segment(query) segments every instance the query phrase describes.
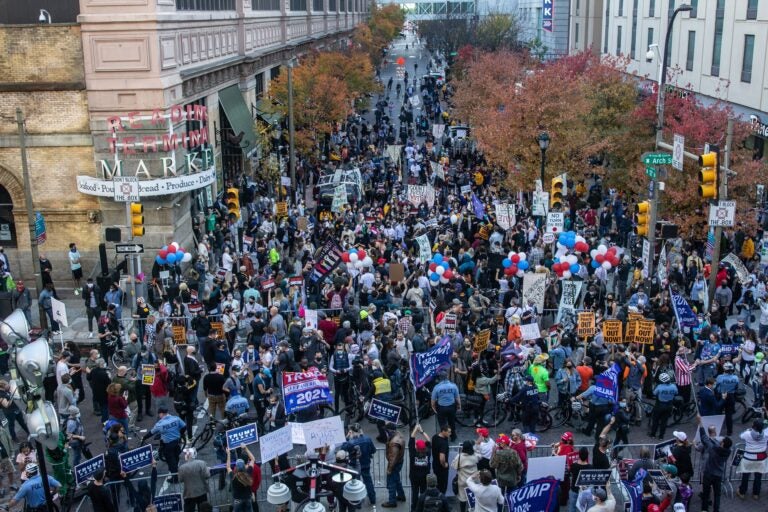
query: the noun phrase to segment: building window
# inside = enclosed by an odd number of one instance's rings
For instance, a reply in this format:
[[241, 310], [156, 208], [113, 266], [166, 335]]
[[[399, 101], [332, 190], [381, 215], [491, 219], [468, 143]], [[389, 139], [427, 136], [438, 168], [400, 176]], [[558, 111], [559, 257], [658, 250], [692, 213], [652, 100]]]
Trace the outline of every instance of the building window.
[[624, 0], [619, 0], [618, 10], [618, 14], [616, 14], [620, 17], [623, 16], [623, 12]]
[[0, 244], [5, 247], [17, 247], [17, 241], [13, 211], [13, 204], [11, 196], [3, 186], [0, 186]]
[[575, 43], [578, 43], [579, 41], [579, 23], [575, 23]]
[[312, 10], [318, 12], [322, 12], [324, 9], [324, 0], [313, 0], [312, 6]]
[[251, 5], [251, 9], [255, 11], [276, 11], [280, 10], [280, 0], [252, 0]]
[[744, 44], [744, 48], [741, 77], [741, 81], [747, 83], [751, 82], [752, 67], [755, 35], [745, 35]]
[[698, 0], [691, 0], [690, 3], [692, 9], [689, 13], [689, 17], [692, 18], [696, 18], [697, 16]]
[[290, 0], [290, 10], [293, 11], [297, 12], [302, 11], [306, 11], [307, 9], [307, 0]]
[[637, 32], [638, 5], [638, 0], [633, 0], [632, 21], [631, 37], [630, 48], [630, 58], [635, 59]]
[[[186, 134], [191, 134], [196, 131], [198, 132], [206, 129], [204, 121], [192, 120], [184, 120], [185, 127], [184, 127]], [[184, 106], [184, 111], [189, 111], [202, 112], [206, 106], [205, 97], [191, 102]], [[189, 152], [201, 152], [204, 148], [205, 144], [200, 144], [189, 148]], [[191, 143], [196, 138], [190, 135], [189, 135]]]
[[717, 4], [715, 16], [715, 28], [713, 42], [713, 53], [712, 57], [711, 74], [713, 76], [719, 76], [720, 68], [720, 63], [722, 47], [722, 43], [724, 16], [725, 0], [717, 0]]
[[608, 40], [609, 26], [610, 4], [610, 0], [606, 0], [605, 14], [604, 19], [604, 38], [603, 53], [608, 53]]
[[622, 52], [622, 26], [618, 26], [617, 29], [616, 51], [616, 56], [620, 56]]
[[280, 75], [280, 66], [276, 66], [270, 69], [270, 81], [275, 79], [276, 78]]
[[654, 37], [654, 28], [650, 26], [647, 30], [647, 43], [646, 47], [649, 48], [652, 43], [653, 45]]
[[212, 11], [235, 10], [235, 0], [176, 0], [176, 6], [177, 10], [190, 11]]
[[696, 31], [688, 31], [688, 41], [686, 63], [686, 71], [693, 71], [694, 61], [695, 47]]
[[[337, 9], [336, 4], [336, 0], [328, 0], [328, 4], [329, 6], [328, 8], [330, 12], [336, 12]], [[419, 5], [421, 4], [417, 4], [417, 6]]]
[[264, 71], [255, 75], [255, 96], [257, 101], [264, 96]]
[[655, 17], [655, 0], [649, 0], [649, 12], [648, 16], [652, 18]]
[[577, 17], [579, 15], [580, 5], [580, 0], [576, 0], [576, 5], [575, 10], [576, 8], [576, 13]]
[[747, 5], [747, 9], [746, 20], [756, 20], [757, 16], [758, 0], [748, 0]]

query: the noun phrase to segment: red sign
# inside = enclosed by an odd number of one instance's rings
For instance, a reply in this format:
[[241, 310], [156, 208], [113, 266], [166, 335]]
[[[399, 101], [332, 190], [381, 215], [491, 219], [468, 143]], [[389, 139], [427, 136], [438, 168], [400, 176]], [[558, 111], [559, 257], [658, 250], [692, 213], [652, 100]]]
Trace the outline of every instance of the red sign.
[[261, 282], [261, 284], [262, 290], [266, 291], [271, 289], [275, 287], [275, 280], [273, 279], [269, 279]]

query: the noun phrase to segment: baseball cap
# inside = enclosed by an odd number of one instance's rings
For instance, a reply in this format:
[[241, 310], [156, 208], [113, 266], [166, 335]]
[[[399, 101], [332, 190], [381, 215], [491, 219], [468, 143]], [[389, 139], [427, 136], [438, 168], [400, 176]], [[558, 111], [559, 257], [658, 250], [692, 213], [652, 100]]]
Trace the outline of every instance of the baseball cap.
[[508, 446], [511, 444], [511, 440], [508, 436], [504, 434], [500, 434], [497, 439], [497, 444], [501, 445]]
[[607, 499], [607, 493], [605, 489], [601, 488], [597, 488], [592, 491], [592, 494], [594, 498], [604, 501]]
[[676, 476], [678, 473], [677, 467], [675, 465], [671, 464], [665, 464], [661, 466], [662, 470], [672, 475], [672, 476]]
[[426, 449], [426, 441], [420, 439], [415, 441], [415, 446], [416, 450], [421, 451], [425, 451]]
[[685, 432], [679, 431], [673, 431], [673, 436], [678, 440], [682, 442], [687, 440], [687, 435]]
[[482, 427], [476, 429], [476, 433], [483, 437], [488, 437], [489, 435], [489, 430], [486, 428], [482, 428]]

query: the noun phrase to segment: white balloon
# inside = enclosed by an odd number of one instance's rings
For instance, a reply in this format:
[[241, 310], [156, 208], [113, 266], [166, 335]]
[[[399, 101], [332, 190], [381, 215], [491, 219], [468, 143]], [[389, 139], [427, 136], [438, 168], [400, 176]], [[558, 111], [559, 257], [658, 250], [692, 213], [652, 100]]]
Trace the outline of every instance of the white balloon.
[[363, 261], [364, 266], [369, 267], [373, 265], [373, 262], [370, 256], [366, 256]]
[[436, 273], [441, 276], [442, 276], [445, 271], [445, 268], [439, 265], [438, 265], [435, 270], [435, 274]]
[[577, 243], [582, 242], [586, 242], [586, 240], [583, 236], [579, 235], [578, 234], [575, 238], [575, 242]]
[[186, 263], [191, 261], [192, 260], [192, 256], [191, 253], [184, 253], [183, 257], [182, 258], [182, 262]]
[[434, 287], [438, 286], [439, 283], [430, 279], [429, 281], [430, 285]]
[[525, 261], [527, 257], [526, 253], [522, 252], [520, 253], [518, 253], [518, 254], [520, 261]]
[[510, 261], [515, 253], [514, 251], [510, 251], [508, 254], [508, 259], [510, 259]]
[[450, 220], [451, 224], [456, 224], [458, 221], [458, 216], [454, 214], [453, 214], [450, 216]]
[[364, 265], [363, 261], [358, 259], [357, 263], [356, 261], [355, 263], [355, 267], [358, 269], [362, 269], [364, 266]]
[[567, 252], [567, 248], [563, 246], [562, 249], [558, 249], [555, 255], [555, 256], [561, 260], [561, 262], [565, 260], [565, 255]]
[[559, 251], [560, 249], [567, 248], [559, 242], [556, 243], [556, 247]]
[[599, 254], [604, 254], [607, 252], [608, 248], [604, 244], [600, 244], [597, 249]]
[[172, 242], [170, 245], [174, 246], [177, 250], [178, 248], [179, 250], [180, 246], [177, 242]]
[[567, 256], [566, 261], [570, 264], [568, 265], [573, 265], [577, 263], [578, 263], [578, 259], [576, 255], [575, 255], [572, 254]]
[[349, 255], [349, 259], [351, 263], [355, 263], [358, 261], [359, 257], [357, 253], [350, 253]]
[[518, 270], [517, 274], [515, 275], [518, 277], [523, 277], [524, 275], [524, 271], [522, 270]]
[[564, 270], [562, 277], [565, 279], [569, 279], [572, 277], [572, 273], [568, 270], [566, 270], [565, 272]]
[[448, 284], [449, 282], [449, 280], [441, 276], [440, 281], [441, 284]]
[[606, 271], [611, 269], [612, 267], [611, 263], [608, 261], [603, 261], [602, 265], [601, 263], [603, 269], [607, 270]]
[[591, 258], [594, 259], [598, 253], [597, 249], [592, 249], [590, 252]]

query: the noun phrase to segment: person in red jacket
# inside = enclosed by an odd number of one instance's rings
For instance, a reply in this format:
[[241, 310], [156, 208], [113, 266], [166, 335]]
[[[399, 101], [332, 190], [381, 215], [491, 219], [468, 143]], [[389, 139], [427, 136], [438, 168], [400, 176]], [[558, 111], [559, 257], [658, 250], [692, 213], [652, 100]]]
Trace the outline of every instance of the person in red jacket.
[[164, 407], [169, 408], [171, 405], [169, 395], [170, 389], [169, 374], [166, 366], [158, 361], [155, 365], [155, 375], [154, 382], [150, 387], [150, 392], [154, 400], [158, 407]]
[[527, 451], [522, 431], [518, 429], [514, 429], [511, 434], [511, 441], [509, 446], [517, 452], [523, 464], [524, 472], [527, 472], [528, 462]]
[[[252, 471], [251, 475], [252, 481], [252, 487], [251, 487], [253, 495], [256, 496], [262, 481], [262, 476], [261, 463], [254, 463], [250, 468]], [[259, 512], [258, 502], [255, 499], [252, 504], [253, 504], [253, 512]]]

